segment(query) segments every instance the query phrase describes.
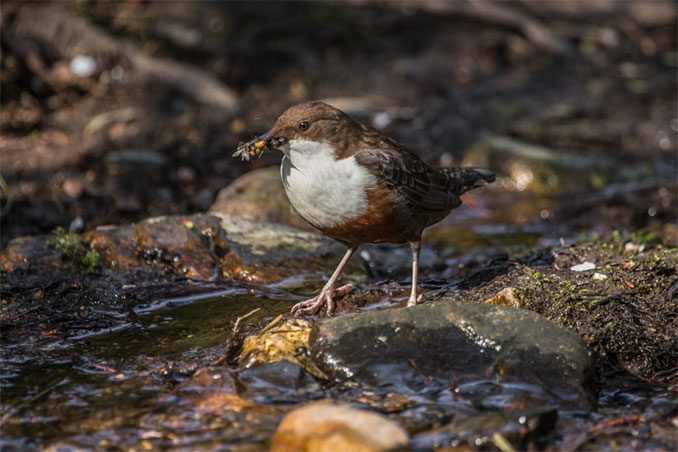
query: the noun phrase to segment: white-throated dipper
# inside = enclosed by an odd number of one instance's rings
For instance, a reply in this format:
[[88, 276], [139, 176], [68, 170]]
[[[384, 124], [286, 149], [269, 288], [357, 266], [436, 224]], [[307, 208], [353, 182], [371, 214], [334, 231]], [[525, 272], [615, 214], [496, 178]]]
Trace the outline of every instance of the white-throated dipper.
[[268, 133], [239, 146], [235, 155], [247, 160], [269, 149], [277, 149], [283, 152], [281, 175], [285, 191], [293, 207], [307, 222], [324, 233], [349, 245], [349, 249], [330, 278], [317, 296], [294, 305], [292, 312], [304, 314], [316, 314], [326, 305], [328, 317], [335, 308], [334, 298], [353, 290], [351, 284], [335, 289], [336, 281], [349, 260], [361, 243], [409, 243], [412, 253], [412, 287], [407, 306], [413, 306], [422, 300], [417, 296], [418, 264], [422, 233], [425, 228], [440, 221], [462, 203], [459, 197], [464, 192], [494, 181], [495, 175], [490, 170], [475, 168], [431, 168], [412, 152], [380, 131], [360, 123], [341, 111], [324, 103], [315, 101], [293, 105], [282, 114]]

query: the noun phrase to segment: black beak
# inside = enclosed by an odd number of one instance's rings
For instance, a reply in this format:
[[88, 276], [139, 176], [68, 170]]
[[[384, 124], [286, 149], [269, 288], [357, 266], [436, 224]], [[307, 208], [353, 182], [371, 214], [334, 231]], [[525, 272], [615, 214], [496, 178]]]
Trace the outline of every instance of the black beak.
[[238, 146], [237, 150], [233, 155], [233, 157], [241, 156], [242, 160], [249, 161], [251, 157], [260, 157], [263, 151], [275, 149], [287, 143], [287, 139], [274, 136], [270, 131], [258, 137], [253, 139], [246, 143], [242, 143]]

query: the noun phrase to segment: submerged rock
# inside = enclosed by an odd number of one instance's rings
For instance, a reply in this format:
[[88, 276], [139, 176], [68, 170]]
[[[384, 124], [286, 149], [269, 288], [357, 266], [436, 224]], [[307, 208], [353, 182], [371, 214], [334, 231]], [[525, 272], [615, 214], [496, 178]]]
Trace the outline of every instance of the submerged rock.
[[270, 451], [275, 452], [308, 450], [317, 452], [350, 451], [356, 452], [409, 450], [408, 436], [404, 429], [380, 414], [364, 410], [355, 409], [348, 405], [335, 405], [324, 403], [315, 403], [293, 410], [283, 419], [271, 440]]
[[502, 450], [537, 450], [541, 449], [534, 443], [540, 437], [549, 433], [555, 428], [558, 417], [555, 407], [539, 407], [523, 410], [461, 414], [455, 416], [452, 422], [444, 426], [418, 435], [413, 441], [414, 449], [425, 449], [438, 448], [445, 444], [452, 444], [459, 447], [463, 444], [467, 447], [472, 447], [485, 444], [492, 443]]
[[466, 304], [449, 301], [409, 308], [368, 312], [329, 319], [317, 324], [310, 337], [311, 353], [327, 375], [338, 380], [349, 380], [376, 388], [388, 387], [392, 391], [436, 397], [453, 383], [455, 395], [467, 399], [471, 405], [484, 409], [505, 409], [516, 406], [525, 407], [551, 405], [574, 410], [590, 410], [593, 405], [593, 368], [591, 356], [584, 343], [578, 336], [532, 312], [486, 304]]
[[266, 404], [286, 404], [303, 403], [309, 400], [323, 398], [324, 394], [320, 385], [312, 375], [299, 365], [285, 359], [264, 364], [241, 370], [238, 374], [239, 380], [244, 388], [239, 395], [257, 403]]
[[245, 408], [253, 408], [256, 404], [239, 396], [236, 392], [236, 384], [234, 380], [230, 369], [225, 366], [209, 366], [200, 369], [193, 375], [191, 379], [185, 382], [178, 387], [178, 392], [187, 397], [190, 401], [190, 405], [201, 413], [223, 414], [229, 411], [239, 411]]

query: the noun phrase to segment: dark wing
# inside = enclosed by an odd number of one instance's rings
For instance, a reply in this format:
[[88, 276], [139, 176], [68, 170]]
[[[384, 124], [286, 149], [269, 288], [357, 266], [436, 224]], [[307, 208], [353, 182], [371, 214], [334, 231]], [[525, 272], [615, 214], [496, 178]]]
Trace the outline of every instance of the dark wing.
[[481, 168], [461, 167], [450, 167], [446, 168], [440, 168], [438, 171], [446, 176], [448, 189], [456, 195], [460, 195], [470, 190], [487, 184], [495, 181], [495, 173], [489, 170]]
[[387, 184], [388, 188], [395, 192], [400, 200], [407, 204], [413, 213], [426, 214], [434, 214], [448, 211], [460, 205], [461, 201], [456, 193], [450, 190], [450, 178], [445, 173], [429, 167], [415, 155], [404, 149], [394, 150], [382, 150], [363, 150], [355, 155], [357, 161], [375, 174]]

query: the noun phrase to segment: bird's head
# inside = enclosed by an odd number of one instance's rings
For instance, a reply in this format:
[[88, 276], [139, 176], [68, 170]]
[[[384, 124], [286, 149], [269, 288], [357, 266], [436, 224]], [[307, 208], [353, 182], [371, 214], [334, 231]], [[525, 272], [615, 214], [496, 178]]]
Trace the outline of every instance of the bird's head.
[[332, 145], [348, 131], [360, 126], [349, 116], [343, 112], [327, 104], [317, 101], [312, 101], [295, 105], [287, 109], [277, 120], [271, 130], [260, 136], [238, 147], [238, 151], [234, 156], [240, 155], [247, 160], [252, 156], [259, 155], [265, 150], [278, 149], [287, 155], [291, 152], [302, 154], [314, 152], [322, 146]]

